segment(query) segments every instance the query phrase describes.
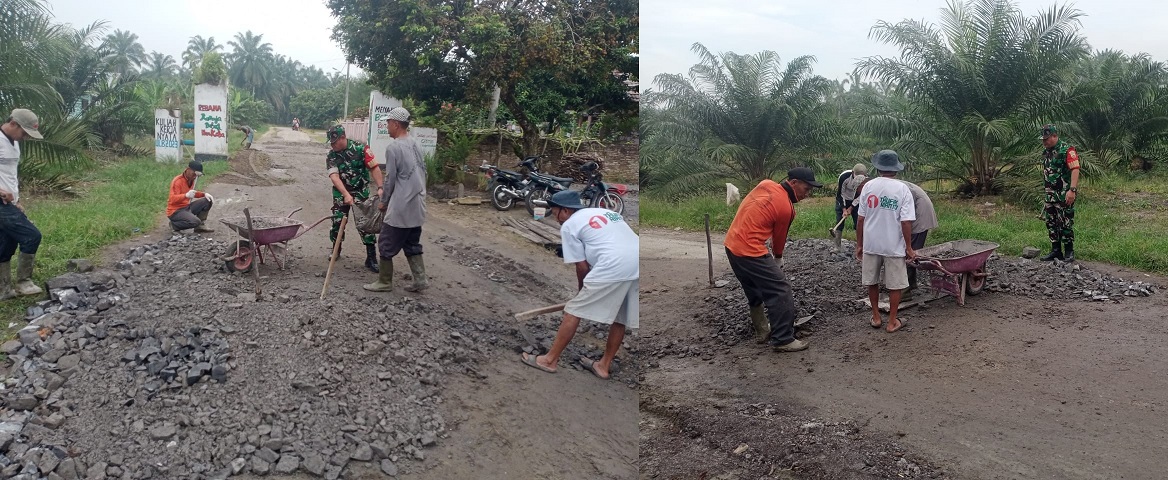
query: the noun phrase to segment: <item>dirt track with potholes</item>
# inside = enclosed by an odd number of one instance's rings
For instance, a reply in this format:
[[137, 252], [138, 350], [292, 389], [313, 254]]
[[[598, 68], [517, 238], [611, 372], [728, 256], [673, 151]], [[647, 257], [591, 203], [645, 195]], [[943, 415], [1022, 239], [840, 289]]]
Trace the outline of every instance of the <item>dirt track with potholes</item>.
[[[1160, 353], [1168, 332], [1158, 315], [1168, 304], [1159, 286], [1168, 285], [1164, 278], [1101, 264], [1052, 265], [1012, 258], [992, 259], [987, 292], [969, 298], [963, 308], [947, 297], [902, 312], [907, 327], [893, 334], [867, 327], [871, 312], [855, 301], [863, 297], [858, 263], [832, 251], [830, 240], [803, 240], [788, 245], [783, 265], [791, 280], [800, 315], [816, 315], [797, 335], [811, 343], [807, 351], [780, 355], [750, 341], [746, 302], [715, 237], [715, 278], [729, 281], [724, 288], [708, 288], [705, 235], [655, 230], [642, 232], [642, 309], [647, 312], [642, 337], [640, 478], [682, 479], [687, 478], [967, 478], [971, 479], [1064, 478], [1158, 478], [1168, 457], [1167, 382]], [[1059, 279], [1049, 285], [1036, 280], [1043, 275]]]
[[[324, 168], [325, 147], [300, 133], [277, 127], [255, 145], [270, 158], [258, 163], [268, 171], [237, 171], [230, 182], [201, 185], [217, 199], [210, 216], [215, 234], [171, 236], [162, 219], [157, 232], [109, 249], [98, 273], [84, 274], [90, 291], [62, 298], [72, 307], [42, 318], [28, 345], [12, 345], [14, 363], [4, 371], [6, 401], [20, 400], [29, 412], [3, 412], [4, 430], [19, 423], [18, 433], [0, 450], [23, 461], [14, 470], [51, 472], [64, 478], [212, 478], [278, 475], [290, 478], [382, 478], [390, 471], [400, 478], [631, 478], [636, 470], [636, 336], [629, 336], [613, 381], [605, 382], [569, 366], [580, 354], [597, 354], [605, 341], [601, 329], [584, 324], [555, 376], [520, 365], [516, 351], [521, 342], [511, 318], [512, 313], [566, 300], [574, 291], [574, 273], [551, 253], [501, 229], [499, 215], [523, 215], [523, 209], [498, 214], [488, 206], [454, 206], [431, 202], [422, 240], [432, 288], [420, 295], [403, 292], [409, 270], [400, 256], [396, 262], [395, 293], [374, 295], [359, 288], [375, 276], [363, 268], [364, 250], [351, 230], [324, 301], [319, 299], [330, 248], [327, 221], [289, 244], [286, 270], [279, 271], [269, 256], [261, 270], [262, 293], [255, 302], [252, 275], [225, 272], [218, 259], [239, 236], [217, 222], [250, 207], [252, 215], [281, 215], [303, 206], [297, 217], [309, 225], [328, 214], [330, 195]], [[550, 339], [558, 318], [546, 315], [527, 324], [543, 341]]]

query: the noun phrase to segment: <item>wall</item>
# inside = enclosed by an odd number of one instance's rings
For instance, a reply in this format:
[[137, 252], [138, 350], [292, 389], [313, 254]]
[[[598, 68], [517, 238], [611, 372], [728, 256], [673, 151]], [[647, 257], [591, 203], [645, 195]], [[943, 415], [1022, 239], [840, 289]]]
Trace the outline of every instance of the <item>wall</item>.
[[220, 159], [226, 159], [228, 155], [227, 130], [229, 128], [227, 110], [227, 84], [220, 85], [204, 84], [196, 85], [194, 89], [195, 106], [194, 113], [195, 159], [201, 161]]
[[[637, 184], [639, 175], [639, 146], [636, 142], [607, 145], [600, 147], [594, 144], [585, 145], [574, 155], [570, 155], [566, 158], [555, 142], [548, 140], [542, 162], [543, 169], [555, 175], [583, 179], [577, 167], [586, 160], [595, 159], [601, 164], [605, 179], [617, 182]], [[521, 160], [514, 153], [513, 145], [518, 139], [513, 140], [509, 137], [504, 137], [501, 150], [503, 155], [499, 155], [499, 135], [492, 135], [482, 141], [468, 159], [467, 164], [472, 171], [477, 171], [476, 167], [485, 161], [504, 169], [512, 170]]]

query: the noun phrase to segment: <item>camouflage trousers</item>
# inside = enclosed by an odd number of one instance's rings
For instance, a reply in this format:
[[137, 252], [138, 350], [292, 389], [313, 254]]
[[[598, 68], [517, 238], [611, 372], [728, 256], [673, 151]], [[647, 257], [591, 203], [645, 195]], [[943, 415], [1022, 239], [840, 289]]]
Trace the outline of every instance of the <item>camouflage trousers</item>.
[[[335, 244], [342, 220], [346, 214], [350, 211], [351, 206], [343, 204], [343, 197], [334, 188], [334, 192], [333, 204], [331, 209], [332, 215], [332, 224], [329, 235], [330, 242]], [[371, 234], [369, 235], [361, 235], [361, 240], [364, 245], [376, 245], [376, 235]], [[351, 193], [355, 201], [359, 202], [368, 198], [368, 192], [356, 192]]]
[[1064, 243], [1069, 244], [1074, 242], [1074, 235], [1073, 228], [1075, 211], [1073, 206], [1067, 206], [1064, 202], [1061, 201], [1057, 202], [1048, 202], [1044, 203], [1044, 217], [1051, 243]]

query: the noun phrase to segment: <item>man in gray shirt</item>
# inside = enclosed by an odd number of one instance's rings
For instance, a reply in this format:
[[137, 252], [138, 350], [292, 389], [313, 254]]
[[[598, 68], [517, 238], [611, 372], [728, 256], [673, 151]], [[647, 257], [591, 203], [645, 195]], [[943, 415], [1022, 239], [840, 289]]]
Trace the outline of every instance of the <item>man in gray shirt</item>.
[[[937, 216], [933, 204], [925, 191], [918, 185], [902, 180], [909, 188], [913, 196], [916, 218], [912, 224], [911, 246], [913, 250], [918, 250], [924, 247], [929, 230], [936, 228], [938, 224]], [[906, 300], [912, 297], [912, 293], [917, 286], [917, 270], [910, 265], [908, 267], [909, 286], [902, 295], [901, 300]]]
[[407, 291], [418, 292], [429, 287], [422, 255], [422, 247], [420, 243], [421, 229], [425, 220], [426, 170], [423, 154], [414, 139], [408, 135], [410, 113], [402, 107], [395, 107], [388, 114], [388, 130], [394, 141], [386, 148], [383, 192], [381, 196], [380, 209], [386, 212], [378, 241], [379, 256], [380, 256], [378, 281], [363, 286], [366, 290], [380, 292], [392, 291], [393, 273], [392, 259], [400, 251], [404, 251], [413, 279], [413, 285], [405, 287]]

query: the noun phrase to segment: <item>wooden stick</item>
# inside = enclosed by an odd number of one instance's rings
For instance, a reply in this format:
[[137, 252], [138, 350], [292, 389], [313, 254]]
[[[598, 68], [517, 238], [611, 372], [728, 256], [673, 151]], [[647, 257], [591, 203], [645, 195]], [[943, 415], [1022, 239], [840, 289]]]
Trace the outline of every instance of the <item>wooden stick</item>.
[[255, 283], [256, 300], [259, 301], [261, 294], [261, 288], [259, 276], [259, 264], [258, 262], [259, 248], [254, 239], [254, 231], [250, 214], [249, 208], [245, 208], [244, 213], [247, 224], [249, 240], [251, 244], [252, 252], [252, 270]]
[[539, 315], [561, 311], [566, 307], [566, 303], [547, 306], [515, 314], [516, 320], [523, 321], [533, 318]]
[[340, 246], [343, 239], [345, 228], [347, 223], [348, 213], [346, 213], [341, 222], [330, 260], [328, 269], [326, 273], [326, 279], [323, 286], [320, 299], [324, 299], [327, 292], [334, 266], [339, 253]]
[[705, 227], [707, 240], [707, 244], [709, 267], [709, 285], [714, 287], [713, 271], [712, 244], [710, 230], [710, 216], [707, 212], [705, 215]]

